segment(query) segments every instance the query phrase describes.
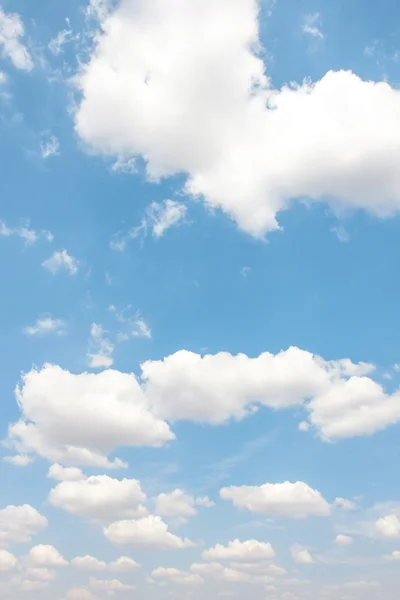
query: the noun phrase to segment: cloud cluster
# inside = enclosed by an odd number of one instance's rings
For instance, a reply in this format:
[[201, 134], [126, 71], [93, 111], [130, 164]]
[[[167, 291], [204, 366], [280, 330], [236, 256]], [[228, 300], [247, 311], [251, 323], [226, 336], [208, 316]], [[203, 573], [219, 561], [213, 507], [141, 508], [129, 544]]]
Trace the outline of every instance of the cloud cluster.
[[[400, 92], [387, 83], [366, 81], [349, 71], [328, 72], [317, 82], [306, 81], [276, 89], [266, 74], [259, 43], [259, 3], [255, 0], [193, 0], [187, 3], [180, 0], [122, 0], [114, 11], [101, 13], [102, 29], [88, 63], [82, 67], [75, 80], [81, 96], [75, 118], [76, 132], [92, 150], [124, 159], [143, 157], [151, 180], [186, 173], [186, 194], [203, 197], [208, 206], [222, 209], [244, 230], [257, 237], [278, 228], [278, 213], [288, 208], [292, 200], [306, 198], [310, 201], [328, 202], [334, 210], [361, 208], [382, 218], [397, 213], [400, 207], [400, 176], [397, 166], [400, 156]], [[305, 31], [315, 37], [322, 37], [314, 14], [305, 22]]]
[[10, 60], [17, 69], [28, 71], [32, 70], [33, 66], [33, 61], [28, 51], [21, 41], [21, 38], [24, 36], [25, 32], [23, 24], [19, 15], [15, 13], [9, 14], [0, 9], [0, 46], [4, 55], [10, 59]]

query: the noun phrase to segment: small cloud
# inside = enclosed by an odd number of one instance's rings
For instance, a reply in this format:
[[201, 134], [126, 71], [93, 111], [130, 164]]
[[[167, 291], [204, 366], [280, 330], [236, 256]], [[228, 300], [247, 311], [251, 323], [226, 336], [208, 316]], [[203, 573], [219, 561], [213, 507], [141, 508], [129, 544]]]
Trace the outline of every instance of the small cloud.
[[312, 564], [315, 562], [313, 558], [307, 549], [303, 547], [298, 545], [294, 545], [291, 549], [291, 553], [294, 560], [297, 564]]
[[344, 546], [351, 545], [353, 542], [353, 538], [349, 536], [340, 534], [338, 535], [337, 535], [334, 541], [334, 544], [340, 546]]
[[148, 326], [142, 318], [137, 318], [133, 323], [134, 327], [132, 331], [132, 334], [134, 337], [138, 337], [150, 339], [152, 337], [150, 328]]
[[41, 142], [40, 146], [41, 156], [44, 160], [48, 159], [49, 157], [59, 155], [60, 153], [59, 151], [60, 147], [58, 139], [54, 135], [50, 135], [50, 137], [45, 141]]
[[108, 308], [109, 311], [115, 314], [115, 319], [124, 326], [125, 331], [119, 332], [117, 336], [118, 342], [126, 341], [133, 337], [134, 338], [144, 338], [151, 339], [152, 337], [151, 329], [142, 317], [138, 311], [134, 316], [127, 315], [127, 312], [131, 309], [131, 305], [127, 307], [119, 313], [114, 305], [110, 305]]
[[314, 13], [306, 16], [304, 20], [303, 28], [303, 32], [315, 38], [322, 39], [325, 37], [320, 28], [321, 22], [321, 15], [318, 13]]
[[105, 274], [105, 278], [107, 285], [111, 285], [112, 283], [112, 279], [111, 275], [107, 272]]
[[246, 278], [249, 273], [251, 272], [251, 268], [247, 266], [245, 266], [241, 268], [240, 273], [242, 277]]
[[61, 251], [55, 251], [49, 259], [45, 260], [42, 264], [43, 267], [53, 274], [55, 274], [59, 271], [63, 269], [67, 270], [70, 275], [75, 275], [78, 271], [78, 263], [74, 257], [70, 256], [65, 249]]
[[49, 42], [48, 47], [53, 54], [53, 55], [58, 56], [62, 51], [62, 47], [66, 44], [75, 40], [80, 40], [80, 35], [78, 34], [74, 36], [71, 28], [70, 27], [70, 22], [67, 17], [66, 21], [68, 28], [61, 31]]
[[120, 172], [124, 173], [133, 174], [137, 173], [136, 162], [134, 158], [126, 159], [122, 158], [118, 158], [111, 168], [113, 172]]
[[215, 506], [215, 502], [211, 500], [210, 500], [208, 496], [201, 496], [203, 497], [198, 497], [195, 499], [195, 503], [197, 506], [201, 506], [205, 508], [210, 508], [214, 506]]
[[23, 226], [12, 228], [8, 226], [2, 221], [0, 221], [0, 237], [9, 237], [14, 236], [19, 237], [25, 241], [26, 245], [29, 245], [34, 243], [40, 239], [43, 239], [49, 242], [53, 242], [54, 236], [48, 231], [44, 230], [40, 231], [36, 231], [30, 228], [29, 223]]
[[28, 71], [33, 70], [33, 61], [26, 47], [22, 44], [21, 39], [25, 34], [24, 26], [19, 15], [16, 13], [5, 13], [0, 7], [0, 45], [3, 55], [10, 59], [10, 60], [17, 69]]
[[49, 334], [54, 334], [61, 335], [66, 333], [67, 327], [65, 322], [61, 319], [53, 319], [50, 315], [38, 318], [35, 325], [26, 327], [23, 330], [24, 334], [30, 336], [41, 336]]
[[18, 467], [25, 467], [27, 466], [34, 461], [34, 458], [30, 456], [21, 454], [22, 455], [9, 456], [3, 457], [3, 461], [11, 464]]
[[89, 346], [89, 350], [87, 355], [89, 368], [95, 369], [108, 368], [112, 366], [113, 362], [112, 355], [114, 351], [114, 346], [106, 335], [107, 331], [99, 324], [93, 323], [90, 331]]
[[349, 241], [350, 237], [346, 230], [342, 226], [338, 226], [331, 229], [332, 233], [336, 234], [336, 235], [340, 242], [344, 243]]

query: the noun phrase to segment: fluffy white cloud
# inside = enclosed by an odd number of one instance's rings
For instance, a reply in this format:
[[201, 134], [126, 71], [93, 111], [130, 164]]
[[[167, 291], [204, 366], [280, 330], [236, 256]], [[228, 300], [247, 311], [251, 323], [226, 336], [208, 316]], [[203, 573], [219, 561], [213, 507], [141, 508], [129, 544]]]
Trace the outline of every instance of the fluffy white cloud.
[[133, 518], [147, 514], [146, 508], [141, 504], [146, 501], [146, 496], [142, 490], [139, 482], [134, 479], [114, 479], [106, 475], [88, 477], [87, 479], [78, 481], [64, 481], [58, 484], [49, 494], [49, 500], [51, 504], [74, 514], [87, 517], [92, 519], [109, 521]]
[[10, 505], [0, 510], [0, 546], [6, 546], [12, 543], [27, 543], [31, 541], [33, 535], [48, 525], [47, 519], [31, 506], [27, 505], [19, 506]]
[[313, 558], [307, 549], [303, 547], [298, 545], [294, 545], [291, 549], [291, 553], [294, 560], [297, 564], [311, 564], [315, 563]]
[[379, 518], [375, 523], [374, 529], [377, 536], [385, 538], [394, 539], [400, 538], [400, 520], [396, 514], [392, 514]]
[[120, 581], [116, 579], [110, 580], [99, 580], [90, 576], [90, 584], [93, 588], [101, 591], [105, 591], [111, 594], [111, 596], [114, 592], [121, 591], [125, 591], [134, 590], [136, 586], [129, 584], [125, 584]]
[[163, 582], [168, 582], [180, 585], [196, 585], [204, 583], [203, 579], [200, 575], [192, 573], [187, 573], [175, 568], [167, 568], [159, 567], [151, 572], [151, 578]]
[[88, 366], [93, 369], [109, 368], [113, 363], [112, 355], [114, 351], [114, 346], [106, 335], [107, 333], [100, 324], [93, 323], [91, 326], [89, 342], [88, 362]]
[[68, 254], [68, 253], [65, 249], [61, 251], [55, 251], [50, 258], [46, 259], [42, 264], [43, 267], [51, 273], [54, 274], [63, 269], [67, 271], [71, 275], [75, 275], [78, 271], [78, 263], [76, 259]]
[[34, 566], [43, 567], [47, 567], [64, 566], [68, 564], [66, 560], [60, 554], [57, 549], [50, 545], [38, 545], [32, 548], [31, 548], [25, 558], [25, 562], [30, 565]]
[[304, 518], [308, 516], [326, 516], [330, 514], [331, 508], [329, 504], [322, 496], [319, 491], [313, 489], [303, 482], [290, 483], [290, 481], [278, 484], [272, 484], [268, 483], [260, 486], [233, 486], [220, 489], [220, 497], [225, 500], [230, 500], [236, 508], [248, 510], [255, 513], [269, 515], [284, 518]]
[[76, 557], [71, 560], [71, 565], [75, 568], [79, 570], [88, 571], [95, 571], [104, 570], [107, 568], [107, 564], [103, 561], [101, 561], [89, 555], [81, 557]]
[[185, 493], [179, 489], [175, 489], [172, 493], [161, 493], [156, 499], [155, 506], [155, 513], [163, 517], [188, 517], [196, 515], [197, 511], [194, 507], [195, 502], [193, 497]]
[[241, 561], [249, 561], [247, 562], [272, 559], [275, 555], [275, 552], [270, 543], [261, 542], [253, 539], [242, 542], [238, 539], [228, 542], [227, 547], [219, 544], [207, 550], [202, 553], [202, 558], [207, 561], [218, 561], [222, 560]]
[[11, 553], [6, 550], [2, 549], [0, 549], [0, 573], [3, 573], [8, 572], [13, 570], [17, 567], [18, 563], [18, 561], [16, 557]]
[[215, 507], [215, 502], [211, 500], [210, 499], [208, 496], [200, 496], [195, 499], [195, 503], [198, 507], [199, 506], [206, 508], [212, 508], [214, 505]]
[[32, 463], [34, 460], [34, 458], [30, 456], [22, 454], [19, 455], [9, 456], [4, 457], [2, 460], [11, 464], [18, 467], [25, 467]]
[[9, 14], [5, 13], [0, 7], [0, 45], [3, 54], [9, 58], [16, 68], [23, 70], [30, 71], [33, 67], [33, 61], [26, 47], [22, 44], [21, 39], [25, 33], [23, 24], [19, 15], [15, 13]]
[[[187, 173], [186, 193], [203, 197], [209, 206], [222, 208], [242, 229], [257, 237], [278, 228], [277, 213], [288, 208], [290, 200], [307, 197], [314, 201], [328, 201], [333, 208], [361, 208], [382, 217], [396, 213], [400, 206], [400, 176], [397, 166], [400, 156], [400, 133], [396, 124], [400, 123], [400, 92], [385, 82], [364, 81], [351, 72], [329, 72], [316, 83], [306, 81], [274, 89], [265, 73], [265, 66], [259, 52], [259, 3], [255, 0], [151, 0], [122, 0], [114, 12], [102, 15], [102, 31], [88, 63], [75, 78], [83, 97], [75, 116], [77, 134], [95, 151], [120, 158], [144, 157], [149, 177], [156, 178]], [[308, 25], [308, 33], [319, 35], [316, 23]]]
[[339, 546], [343, 546], [350, 545], [353, 543], [353, 538], [349, 536], [341, 534], [340, 534], [338, 535], [337, 535], [334, 541], [335, 544]]
[[24, 333], [29, 336], [38, 336], [50, 334], [56, 334], [60, 335], [65, 333], [67, 327], [65, 322], [61, 319], [55, 319], [50, 316], [44, 316], [38, 318], [36, 322], [33, 326], [28, 326], [23, 329]]
[[23, 417], [9, 428], [8, 442], [22, 452], [32, 451], [47, 459], [69, 465], [100, 466], [106, 468], [121, 467], [125, 464], [118, 459], [111, 461], [106, 456], [120, 446], [160, 446], [174, 437], [167, 424], [151, 414], [145, 397], [134, 375], [126, 374], [110, 370], [97, 374], [84, 373], [76, 375], [53, 365], [45, 365], [40, 371], [32, 370], [22, 377], [22, 385], [16, 388], [16, 397]]
[[137, 562], [129, 557], [125, 556], [122, 556], [117, 559], [109, 564], [108, 568], [110, 571], [123, 573], [125, 572], [129, 572], [133, 570], [137, 570], [140, 566]]
[[154, 550], [183, 549], [195, 545], [190, 540], [181, 538], [168, 531], [168, 527], [159, 516], [150, 515], [146, 517], [138, 520], [124, 520], [113, 523], [104, 529], [104, 536], [116, 545], [128, 546], [133, 549]]
[[56, 463], [51, 465], [48, 472], [47, 477], [60, 481], [78, 481], [82, 480], [87, 479], [86, 475], [79, 468], [75, 467], [64, 467]]

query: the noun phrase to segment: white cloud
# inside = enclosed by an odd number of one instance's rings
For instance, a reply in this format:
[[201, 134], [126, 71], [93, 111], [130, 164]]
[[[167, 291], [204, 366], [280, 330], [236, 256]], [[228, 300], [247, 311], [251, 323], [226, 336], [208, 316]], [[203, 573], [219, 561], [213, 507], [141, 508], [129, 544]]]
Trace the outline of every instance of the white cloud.
[[19, 506], [10, 505], [0, 510], [0, 546], [6, 546], [12, 543], [26, 543], [30, 542], [33, 536], [48, 525], [47, 519], [31, 506], [27, 505]]
[[61, 319], [55, 319], [50, 316], [39, 317], [34, 325], [25, 327], [23, 330], [24, 333], [29, 336], [38, 336], [50, 334], [54, 334], [61, 335], [65, 333], [67, 328], [66, 323]]
[[114, 351], [114, 346], [106, 336], [107, 332], [100, 324], [93, 323], [91, 326], [89, 342], [89, 351], [87, 355], [88, 359], [88, 366], [93, 369], [110, 368], [113, 363], [112, 355]]
[[339, 497], [335, 499], [334, 504], [346, 510], [353, 510], [357, 508], [357, 504], [354, 502], [344, 498]]
[[25, 467], [32, 463], [35, 459], [32, 457], [27, 455], [21, 454], [22, 455], [7, 456], [2, 459], [2, 460], [11, 464], [15, 466], [21, 467]]
[[40, 145], [41, 157], [45, 160], [52, 156], [56, 156], [60, 154], [59, 149], [60, 151], [60, 145], [58, 139], [53, 135], [49, 135], [47, 139], [41, 142]]
[[131, 332], [133, 337], [144, 338], [151, 339], [152, 336], [150, 328], [142, 318], [139, 318], [133, 321], [133, 328]]
[[330, 514], [331, 508], [329, 504], [322, 496], [319, 491], [313, 489], [303, 482], [290, 483], [290, 482], [275, 484], [268, 483], [260, 486], [233, 486], [220, 489], [220, 495], [223, 500], [230, 500], [237, 509], [246, 509], [255, 513], [284, 518], [292, 518], [297, 519], [304, 518], [308, 516], [326, 516]]
[[400, 520], [396, 514], [392, 514], [387, 516], [379, 518], [375, 523], [374, 529], [377, 536], [390, 539], [396, 539], [400, 538]]
[[151, 339], [152, 336], [150, 328], [141, 316], [138, 310], [133, 316], [128, 314], [127, 314], [131, 308], [130, 304], [123, 310], [120, 313], [113, 304], [109, 306], [109, 311], [115, 314], [116, 321], [124, 326], [124, 331], [118, 333], [118, 341], [125, 341], [131, 338], [144, 338]]
[[61, 251], [55, 251], [49, 259], [45, 260], [42, 264], [44, 268], [53, 274], [55, 274], [63, 269], [67, 271], [70, 275], [75, 275], [78, 271], [78, 263], [74, 257], [70, 256], [65, 249]]
[[194, 507], [194, 498], [179, 489], [176, 489], [170, 493], [162, 493], [156, 498], [155, 507], [155, 513], [163, 517], [188, 517], [196, 515], [197, 511]]
[[56, 463], [51, 465], [48, 472], [47, 477], [60, 481], [78, 481], [83, 480], [87, 478], [85, 474], [79, 468], [75, 467], [64, 467]]
[[6, 237], [15, 236], [19, 237], [24, 240], [26, 245], [29, 245], [34, 243], [40, 239], [43, 239], [49, 242], [53, 241], [54, 238], [51, 232], [45, 230], [37, 231], [30, 228], [29, 223], [27, 223], [23, 226], [11, 228], [2, 221], [0, 221], [0, 237]]
[[25, 33], [23, 24], [19, 15], [15, 13], [9, 14], [5, 13], [0, 7], [0, 45], [3, 55], [9, 58], [16, 68], [19, 69], [29, 71], [33, 69], [33, 61], [26, 47], [22, 44], [21, 39]]
[[238, 539], [228, 542], [227, 547], [219, 544], [203, 552], [202, 555], [203, 560], [210, 561], [230, 560], [233, 561], [245, 561], [249, 562], [254, 561], [267, 560], [271, 559], [276, 555], [270, 543], [261, 542], [253, 539], [242, 542]]
[[118, 591], [125, 591], [134, 590], [136, 586], [129, 584], [125, 584], [120, 581], [116, 579], [110, 580], [99, 580], [90, 576], [90, 585], [95, 589], [108, 592], [111, 595]]
[[0, 573], [3, 573], [15, 570], [18, 564], [17, 558], [11, 553], [4, 549], [0, 549]]
[[[292, 347], [275, 355], [266, 352], [253, 359], [244, 354], [232, 355], [226, 352], [204, 356], [183, 350], [158, 361], [147, 361], [141, 365], [145, 392], [157, 413], [164, 418], [188, 420], [218, 424], [233, 418], [240, 419], [253, 412], [258, 404], [276, 408], [285, 408], [301, 404], [308, 398], [313, 398], [332, 388], [334, 383], [356, 373], [364, 374], [373, 370], [372, 366], [364, 363], [354, 364], [346, 359], [335, 361], [325, 361], [319, 357], [296, 347]], [[343, 406], [339, 412], [344, 422], [347, 413]], [[318, 412], [318, 403], [314, 408]], [[349, 406], [348, 413], [353, 409]]]
[[214, 505], [215, 507], [215, 502], [211, 500], [210, 500], [208, 496], [199, 496], [201, 497], [196, 497], [195, 502], [196, 505], [199, 506], [206, 508], [212, 508]]
[[219, 581], [232, 584], [243, 583], [253, 583], [258, 582], [265, 583], [272, 580], [266, 576], [261, 578], [259, 577], [240, 570], [228, 567], [223, 567], [220, 563], [214, 562], [210, 563], [195, 563], [190, 566], [191, 571], [199, 575], [207, 578], [210, 577]]
[[60, 554], [57, 549], [50, 545], [37, 545], [29, 550], [29, 551], [25, 558], [26, 563], [33, 566], [44, 567], [64, 566], [68, 564], [66, 560]]
[[297, 564], [311, 564], [315, 563], [313, 558], [307, 549], [303, 547], [298, 545], [294, 545], [291, 549], [291, 553], [294, 560]]
[[110, 9], [111, 0], [90, 0], [88, 5], [86, 9], [86, 13], [88, 17], [92, 17], [99, 20], [103, 20], [107, 15]]
[[74, 35], [70, 26], [70, 22], [67, 18], [66, 21], [68, 28], [60, 31], [58, 33], [55, 37], [50, 40], [48, 47], [53, 54], [57, 57], [62, 51], [62, 47], [66, 44], [80, 38], [80, 34]]
[[400, 561], [400, 551], [393, 551], [390, 555], [386, 555], [384, 556], [384, 560], [389, 561]]
[[113, 523], [104, 529], [104, 535], [108, 540], [117, 545], [129, 546], [130, 548], [140, 550], [155, 550], [182, 549], [190, 547], [194, 545], [190, 540], [181, 538], [168, 531], [168, 527], [159, 516], [150, 515], [138, 520], [126, 520]]
[[141, 567], [137, 562], [129, 557], [122, 556], [117, 559], [108, 565], [108, 568], [110, 571], [123, 573], [133, 571], [131, 570], [136, 570]]
[[314, 13], [306, 16], [303, 26], [303, 32], [315, 38], [324, 39], [324, 35], [320, 29], [321, 19], [321, 15], [318, 13]]
[[38, 580], [40, 581], [47, 582], [51, 581], [55, 579], [56, 575], [55, 571], [51, 570], [46, 567], [29, 567], [24, 574], [28, 579]]
[[152, 203], [147, 211], [147, 226], [151, 227], [152, 229], [153, 236], [157, 238], [162, 237], [166, 230], [173, 226], [177, 225], [185, 218], [187, 210], [187, 206], [172, 200], [168, 199], [160, 203]]
[[[256, 0], [195, 0], [185, 3], [167, 0], [122, 0], [115, 11], [108, 16], [103, 15], [102, 32], [88, 62], [75, 79], [83, 96], [75, 116], [76, 131], [82, 140], [97, 152], [127, 159], [141, 156], [145, 158], [149, 177], [154, 179], [187, 173], [186, 193], [203, 196], [209, 206], [222, 209], [250, 234], [259, 236], [278, 228], [277, 213], [290, 207], [290, 200], [308, 197], [312, 201], [328, 202], [333, 208], [363, 209], [382, 218], [397, 213], [400, 206], [400, 175], [397, 167], [400, 155], [400, 128], [392, 125], [400, 123], [400, 92], [385, 82], [364, 81], [350, 71], [328, 72], [316, 83], [305, 82], [274, 89], [265, 73], [265, 66], [259, 52], [259, 6]], [[318, 36], [319, 28], [311, 25], [308, 32]]]
[[151, 578], [163, 582], [169, 582], [174, 584], [183, 585], [194, 585], [203, 584], [204, 582], [203, 578], [197, 574], [187, 573], [175, 568], [169, 568], [159, 567], [151, 572]]
[[89, 555], [81, 557], [76, 557], [71, 560], [71, 565], [75, 568], [79, 570], [86, 571], [98, 571], [107, 569], [107, 564], [103, 561], [101, 561]]
[[67, 600], [97, 600], [97, 597], [94, 595], [88, 590], [84, 588], [72, 588], [68, 591], [66, 596]]
[[334, 542], [336, 545], [337, 546], [350, 546], [353, 542], [353, 538], [348, 535], [344, 535], [340, 534], [336, 536]]
[[106, 475], [92, 476], [80, 481], [63, 481], [50, 491], [49, 499], [50, 503], [71, 513], [93, 519], [109, 521], [133, 518], [147, 514], [146, 510], [142, 503], [146, 501], [146, 496], [142, 490], [139, 482], [134, 479], [114, 479]]
[[21, 452], [33, 452], [49, 460], [72, 466], [99, 466], [105, 468], [119, 468], [126, 465], [118, 458], [111, 461], [106, 457], [118, 447], [127, 446], [161, 446], [174, 437], [167, 424], [163, 421], [156, 418], [149, 410], [147, 401], [134, 375], [109, 370], [98, 374], [81, 373], [77, 376], [54, 365], [46, 365], [40, 370], [32, 370], [23, 376], [21, 385], [16, 389], [16, 397], [21, 413], [21, 419], [9, 428], [8, 443], [14, 446]]

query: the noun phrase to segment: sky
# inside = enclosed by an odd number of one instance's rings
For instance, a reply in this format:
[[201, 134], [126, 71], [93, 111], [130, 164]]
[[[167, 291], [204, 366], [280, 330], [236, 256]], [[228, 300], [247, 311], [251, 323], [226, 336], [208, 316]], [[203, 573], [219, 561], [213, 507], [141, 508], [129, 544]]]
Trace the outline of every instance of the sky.
[[400, 487], [398, 481], [400, 409], [400, 286], [397, 276], [400, 247], [400, 6], [393, 0], [335, 0], [67, 0], [3, 0], [0, 9], [0, 141], [1, 173], [0, 242], [0, 598], [7, 600], [202, 599], [307, 600], [397, 600], [400, 550]]

